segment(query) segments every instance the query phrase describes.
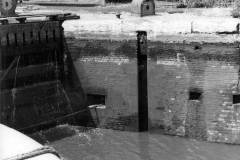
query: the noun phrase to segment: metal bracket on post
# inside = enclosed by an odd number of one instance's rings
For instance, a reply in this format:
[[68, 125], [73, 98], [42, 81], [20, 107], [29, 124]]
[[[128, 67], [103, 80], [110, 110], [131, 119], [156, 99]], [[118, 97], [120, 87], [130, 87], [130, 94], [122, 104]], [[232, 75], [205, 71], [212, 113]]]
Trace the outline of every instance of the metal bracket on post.
[[137, 57], [138, 83], [138, 114], [139, 132], [148, 131], [148, 94], [147, 75], [147, 32], [145, 31], [137, 31]]

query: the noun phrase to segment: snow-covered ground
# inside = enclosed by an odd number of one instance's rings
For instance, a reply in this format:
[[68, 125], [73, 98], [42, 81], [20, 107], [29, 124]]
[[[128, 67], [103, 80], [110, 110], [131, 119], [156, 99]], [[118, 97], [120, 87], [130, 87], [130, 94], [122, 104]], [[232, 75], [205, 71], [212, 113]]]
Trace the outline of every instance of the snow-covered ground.
[[[88, 10], [83, 8], [57, 7], [49, 9], [48, 7], [41, 7], [37, 9], [32, 9], [26, 10], [26, 6], [24, 7], [19, 7], [17, 12], [24, 13], [29, 13], [56, 12], [72, 12], [81, 16], [80, 20], [67, 21], [63, 24], [66, 33], [71, 36], [80, 37], [84, 35], [89, 35], [97, 37], [116, 37], [130, 38], [135, 37], [136, 31], [141, 30], [147, 31], [149, 39], [154, 40], [164, 36], [171, 36], [173, 40], [185, 39], [181, 37], [186, 37], [201, 41], [208, 41], [210, 38], [213, 42], [219, 39], [220, 42], [233, 42], [239, 40], [239, 35], [217, 35], [216, 32], [229, 32], [236, 31], [236, 27], [240, 20], [231, 17], [231, 8], [222, 8], [200, 9], [187, 9], [178, 11], [175, 13], [170, 10], [169, 12], [159, 12], [154, 16], [140, 17], [130, 12], [122, 11], [114, 11], [114, 9], [108, 10], [105, 13], [105, 9], [110, 7], [96, 7], [96, 11]], [[116, 14], [121, 13], [121, 19], [117, 18]]]
[[55, 3], [62, 5], [74, 5], [72, 4], [79, 5], [105, 5], [105, 0], [59, 0], [61, 1], [57, 0], [29, 0], [24, 3], [31, 4], [57, 4]]
[[239, 19], [235, 19], [230, 16], [230, 9], [222, 9], [216, 8], [214, 9], [210, 9], [210, 11], [203, 12], [198, 14], [193, 12], [188, 12], [171, 14], [167, 13], [159, 13], [155, 16], [141, 17], [126, 12], [120, 13], [122, 14], [121, 19], [116, 18], [116, 13], [103, 14], [95, 13], [79, 13], [82, 19], [75, 21], [67, 21], [64, 25], [66, 31], [84, 31], [97, 33], [102, 32], [110, 33], [115, 34], [127, 33], [131, 34], [138, 30], [144, 30], [151, 34], [149, 36], [155, 36], [159, 34], [178, 34], [191, 33], [191, 27], [193, 32], [207, 33], [211, 33], [227, 31], [232, 31], [236, 30], [236, 27], [239, 22]]

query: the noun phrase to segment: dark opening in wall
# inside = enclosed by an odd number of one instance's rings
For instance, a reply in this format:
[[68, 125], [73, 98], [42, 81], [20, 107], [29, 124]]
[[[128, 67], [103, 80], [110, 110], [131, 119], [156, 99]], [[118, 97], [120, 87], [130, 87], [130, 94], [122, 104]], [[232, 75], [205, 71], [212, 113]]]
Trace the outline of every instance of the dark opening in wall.
[[147, 5], [146, 8], [148, 11], [150, 9], [149, 5]]
[[200, 45], [195, 45], [194, 48], [194, 50], [198, 50], [202, 48]]
[[105, 100], [106, 96], [105, 95], [95, 94], [87, 94], [87, 98], [88, 106], [97, 104], [101, 104], [105, 105]]
[[196, 88], [191, 88], [189, 91], [189, 100], [200, 100], [202, 95], [202, 91], [200, 89]]
[[240, 94], [234, 94], [233, 97], [233, 104], [235, 104], [240, 103]]

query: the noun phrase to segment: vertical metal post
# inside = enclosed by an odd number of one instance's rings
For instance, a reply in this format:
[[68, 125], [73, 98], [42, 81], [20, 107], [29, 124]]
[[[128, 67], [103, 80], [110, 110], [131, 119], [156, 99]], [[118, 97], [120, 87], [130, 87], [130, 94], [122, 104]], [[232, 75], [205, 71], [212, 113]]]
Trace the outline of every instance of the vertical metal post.
[[147, 35], [146, 31], [137, 31], [137, 60], [138, 80], [138, 114], [139, 132], [148, 131], [148, 94], [147, 75]]

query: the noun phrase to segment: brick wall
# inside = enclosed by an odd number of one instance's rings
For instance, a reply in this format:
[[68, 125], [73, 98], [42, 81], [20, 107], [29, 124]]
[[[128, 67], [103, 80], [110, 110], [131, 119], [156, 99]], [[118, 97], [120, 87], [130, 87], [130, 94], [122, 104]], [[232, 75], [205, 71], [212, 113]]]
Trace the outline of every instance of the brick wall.
[[[204, 140], [231, 143], [240, 143], [240, 127], [239, 104], [232, 104], [232, 95], [238, 93], [237, 87], [239, 66], [238, 59], [239, 54], [235, 44], [208, 44], [192, 43], [188, 44], [178, 43], [149, 42], [148, 73], [148, 91], [149, 113], [149, 121], [150, 129], [160, 129], [167, 134], [185, 136]], [[75, 65], [85, 93], [89, 94], [102, 94], [106, 96], [106, 109], [98, 109], [101, 127], [123, 130], [137, 130], [137, 66], [135, 41], [86, 40], [70, 38], [68, 42], [70, 50], [75, 60]], [[195, 92], [201, 95], [194, 98]], [[193, 100], [189, 97], [193, 91]], [[91, 114], [95, 114], [93, 110]]]

